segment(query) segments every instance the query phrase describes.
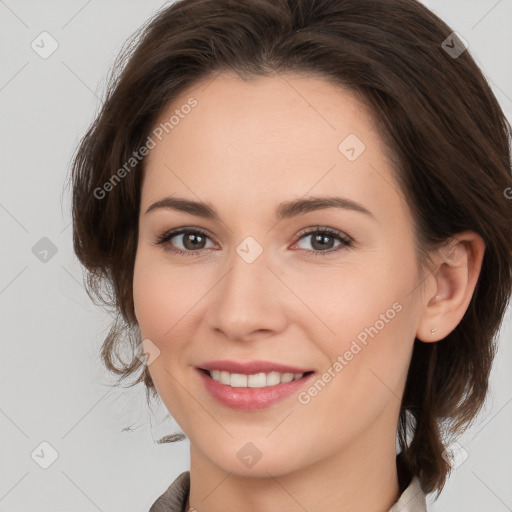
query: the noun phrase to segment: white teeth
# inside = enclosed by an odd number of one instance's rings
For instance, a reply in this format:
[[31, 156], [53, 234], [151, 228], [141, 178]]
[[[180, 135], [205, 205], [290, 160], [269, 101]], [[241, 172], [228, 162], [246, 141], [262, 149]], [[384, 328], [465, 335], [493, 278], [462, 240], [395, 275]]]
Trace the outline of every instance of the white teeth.
[[231, 374], [230, 386], [233, 387], [247, 387], [248, 377], [247, 375], [242, 374], [238, 374], [232, 373], [234, 374]]
[[[266, 382], [266, 377], [265, 373], [260, 373], [256, 374], [248, 375], [247, 380], [247, 386], [252, 388], [259, 387], [263, 387], [267, 385]], [[233, 377], [237, 374], [232, 374], [232, 380], [233, 382]], [[239, 387], [241, 386], [236, 386]]]
[[212, 370], [209, 373], [212, 379], [232, 387], [246, 387], [257, 388], [276, 385], [281, 383], [285, 383], [302, 378], [303, 373], [299, 373], [295, 374], [291, 373], [284, 373], [274, 372], [253, 374], [249, 375], [232, 373], [226, 371]]
[[281, 376], [279, 372], [271, 372], [267, 374], [266, 375], [266, 382], [268, 386], [279, 384], [280, 384], [281, 380]]

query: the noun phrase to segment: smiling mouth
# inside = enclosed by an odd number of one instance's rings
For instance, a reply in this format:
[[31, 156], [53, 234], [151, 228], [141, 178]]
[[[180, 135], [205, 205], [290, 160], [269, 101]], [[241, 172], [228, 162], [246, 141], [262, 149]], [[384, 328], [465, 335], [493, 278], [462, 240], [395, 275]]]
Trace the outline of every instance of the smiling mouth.
[[235, 388], [258, 388], [274, 386], [298, 380], [315, 372], [312, 371], [301, 373], [263, 372], [252, 374], [246, 374], [234, 373], [218, 370], [208, 370], [200, 368], [198, 369], [206, 374], [211, 379], [222, 384]]

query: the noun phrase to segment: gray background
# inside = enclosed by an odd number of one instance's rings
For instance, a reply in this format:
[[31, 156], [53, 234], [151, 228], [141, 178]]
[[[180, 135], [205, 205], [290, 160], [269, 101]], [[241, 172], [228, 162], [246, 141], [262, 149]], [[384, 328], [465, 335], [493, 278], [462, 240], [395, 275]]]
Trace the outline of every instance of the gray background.
[[[0, 0], [0, 132], [1, 148], [0, 225], [2, 236], [0, 274], [1, 350], [0, 373], [0, 512], [147, 511], [154, 500], [189, 465], [188, 440], [170, 445], [157, 445], [153, 440], [180, 429], [161, 405], [147, 412], [142, 386], [129, 390], [111, 388], [112, 379], [103, 371], [98, 354], [111, 318], [91, 303], [82, 286], [82, 272], [72, 250], [68, 191], [63, 188], [75, 146], [99, 108], [109, 69], [123, 42], [163, 4], [160, 0], [107, 0], [30, 1]], [[439, 500], [428, 509], [433, 511], [498, 512], [512, 511], [512, 430], [511, 313], [509, 309], [500, 337], [501, 345], [492, 376], [488, 405], [475, 425], [459, 440], [470, 457], [453, 472]], [[512, 0], [438, 1], [423, 2], [463, 36], [491, 85], [508, 118], [512, 120]], [[48, 31], [60, 46], [47, 60], [40, 57], [30, 45], [42, 31]], [[39, 466], [50, 461], [52, 449], [40, 443], [47, 441], [59, 456], [46, 470]], [[36, 256], [41, 247], [50, 248], [45, 263]]]

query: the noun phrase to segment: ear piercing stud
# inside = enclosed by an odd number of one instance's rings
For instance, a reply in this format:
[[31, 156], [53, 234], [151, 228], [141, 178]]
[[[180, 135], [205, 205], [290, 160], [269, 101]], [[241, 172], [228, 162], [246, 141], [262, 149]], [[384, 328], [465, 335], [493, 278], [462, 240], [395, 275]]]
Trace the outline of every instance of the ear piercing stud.
[[[435, 302], [440, 301], [442, 297], [440, 295], [436, 295], [435, 300]], [[434, 335], [436, 332], [437, 328], [432, 328], [431, 330], [431, 334]]]

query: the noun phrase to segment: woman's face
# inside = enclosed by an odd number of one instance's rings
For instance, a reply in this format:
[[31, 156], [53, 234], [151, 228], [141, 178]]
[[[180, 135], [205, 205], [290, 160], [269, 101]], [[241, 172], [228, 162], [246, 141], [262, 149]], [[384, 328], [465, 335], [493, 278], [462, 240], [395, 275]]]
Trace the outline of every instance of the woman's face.
[[[382, 453], [382, 445], [394, 458], [397, 417], [421, 310], [419, 278], [414, 247], [412, 217], [396, 183], [373, 119], [365, 106], [351, 93], [318, 78], [283, 75], [246, 82], [234, 75], [222, 74], [185, 92], [163, 113], [152, 134], [143, 180], [134, 281], [134, 301], [137, 318], [149, 357], [149, 370], [161, 399], [190, 440], [193, 456], [224, 471], [254, 476], [280, 475], [334, 456], [355, 457], [363, 450]], [[219, 374], [234, 387], [215, 382], [199, 369], [221, 360], [235, 362], [265, 361], [313, 372], [290, 384], [269, 385], [287, 380], [285, 368], [279, 374], [251, 377], [241, 375], [269, 372], [273, 366], [255, 367]], [[178, 208], [176, 199], [207, 205], [216, 215], [205, 215], [205, 206]], [[171, 234], [162, 245], [155, 243], [168, 232], [185, 228], [187, 232]], [[169, 197], [166, 206], [149, 207]], [[317, 198], [330, 198], [328, 203], [310, 202]]]

